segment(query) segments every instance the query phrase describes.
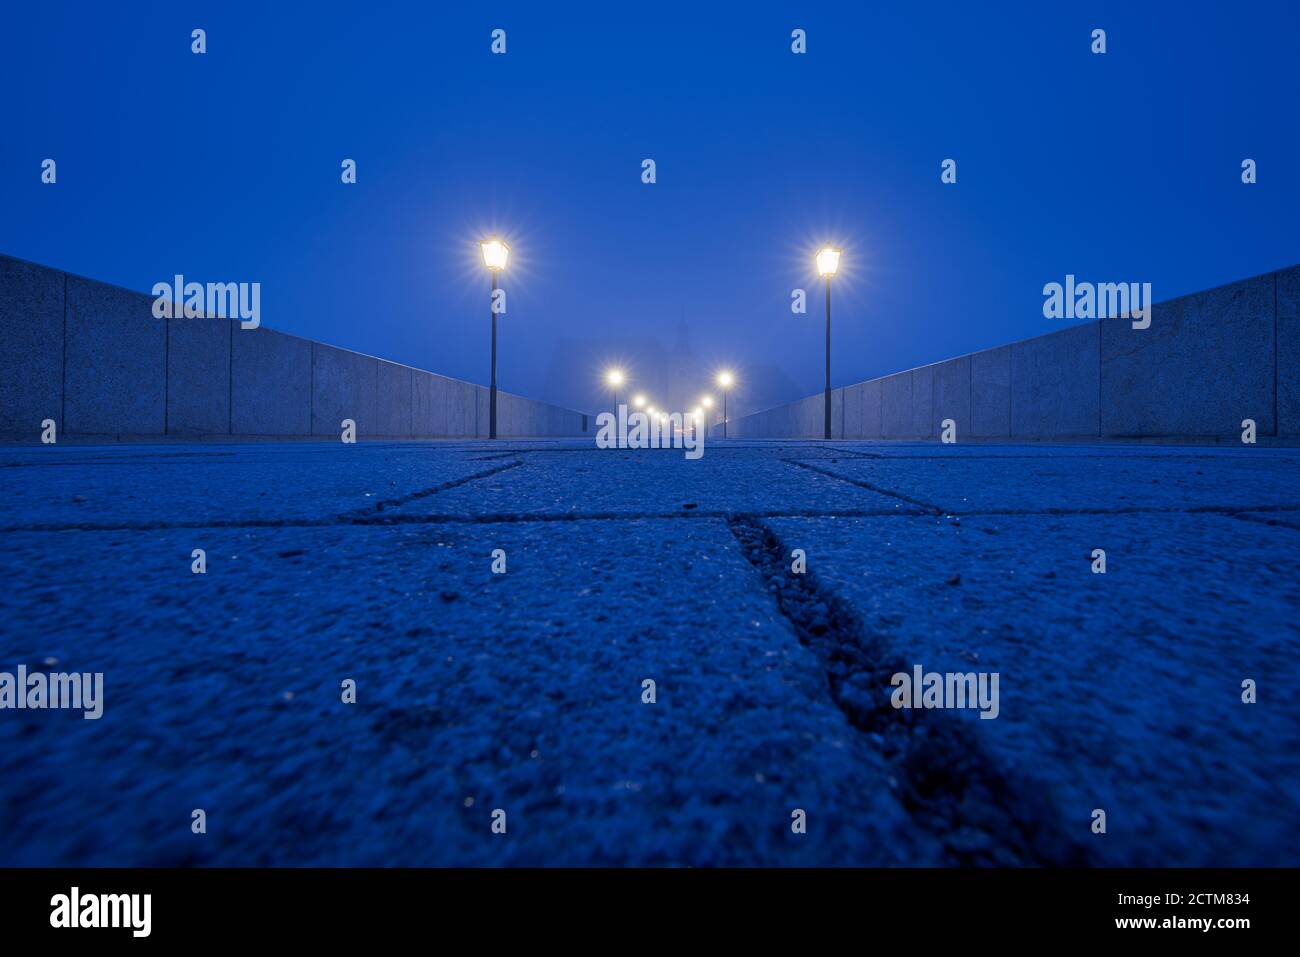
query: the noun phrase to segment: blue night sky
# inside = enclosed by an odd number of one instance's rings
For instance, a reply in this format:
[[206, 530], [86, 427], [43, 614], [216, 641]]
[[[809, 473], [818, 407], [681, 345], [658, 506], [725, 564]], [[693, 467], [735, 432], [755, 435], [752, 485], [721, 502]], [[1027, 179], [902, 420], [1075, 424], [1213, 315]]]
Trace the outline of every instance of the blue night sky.
[[[0, 138], [0, 252], [145, 291], [179, 271], [195, 281], [261, 281], [264, 325], [478, 382], [488, 379], [487, 276], [478, 265], [475, 240], [496, 229], [514, 246], [500, 356], [501, 388], [559, 402], [587, 401], [586, 384], [545, 375], [559, 339], [571, 343], [593, 384], [602, 363], [617, 357], [636, 375], [637, 356], [619, 342], [657, 337], [667, 348], [683, 311], [702, 364], [779, 368], [798, 397], [821, 389], [823, 300], [810, 260], [819, 242], [840, 242], [846, 259], [834, 293], [834, 380], [839, 385], [1061, 328], [1042, 316], [1042, 285], [1071, 273], [1092, 281], [1151, 281], [1156, 301], [1300, 262], [1300, 71], [1295, 67], [1300, 8], [1295, 3], [771, 4], [448, 4], [90, 3], [9, 4], [0, 37], [5, 118]], [[809, 288], [809, 315], [790, 315], [790, 290]], [[208, 54], [190, 54], [190, 29], [208, 30]], [[40, 162], [58, 160], [58, 186], [40, 184]], [[958, 160], [958, 185], [940, 184], [940, 161]], [[340, 184], [341, 159], [358, 161], [358, 185]], [[1089, 53], [1092, 28], [1107, 29], [1108, 54]], [[508, 55], [491, 55], [489, 33], [507, 29]], [[1241, 185], [1240, 162], [1258, 161], [1259, 184]], [[792, 28], [808, 31], [808, 54], [790, 53]], [[659, 182], [643, 186], [640, 162], [656, 159]]]

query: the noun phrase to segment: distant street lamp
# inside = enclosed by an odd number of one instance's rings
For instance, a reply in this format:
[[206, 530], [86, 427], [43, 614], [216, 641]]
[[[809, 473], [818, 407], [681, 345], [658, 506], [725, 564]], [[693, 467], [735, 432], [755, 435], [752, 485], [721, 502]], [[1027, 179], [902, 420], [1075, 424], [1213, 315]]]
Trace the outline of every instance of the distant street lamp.
[[492, 277], [491, 316], [491, 365], [489, 435], [490, 439], [497, 439], [497, 312], [496, 307], [497, 275], [506, 267], [509, 251], [508, 245], [496, 238], [479, 242], [485, 267], [490, 271]]
[[724, 371], [719, 373], [716, 379], [717, 386], [723, 390], [723, 424], [724, 430], [723, 437], [727, 438], [727, 425], [728, 421], [727, 412], [727, 392], [734, 382], [734, 377], [730, 371]]
[[619, 369], [615, 368], [608, 371], [606, 377], [607, 383], [611, 386], [614, 396], [614, 409], [616, 415], [618, 408], [618, 390], [624, 381], [624, 373]]
[[830, 304], [831, 280], [837, 271], [841, 252], [838, 248], [827, 246], [820, 250], [815, 257], [819, 274], [825, 277], [826, 285], [826, 346], [824, 406], [824, 438], [828, 440], [832, 438], [831, 383], [830, 326], [831, 308]]
[[641, 409], [645, 405], [646, 401], [645, 397], [640, 394], [633, 396], [633, 406], [637, 409]]

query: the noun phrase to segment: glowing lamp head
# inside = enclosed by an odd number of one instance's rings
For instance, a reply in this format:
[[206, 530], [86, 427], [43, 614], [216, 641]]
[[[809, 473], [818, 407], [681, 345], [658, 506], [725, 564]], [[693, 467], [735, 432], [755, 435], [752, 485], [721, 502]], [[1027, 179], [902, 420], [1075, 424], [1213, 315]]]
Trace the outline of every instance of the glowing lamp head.
[[497, 239], [492, 239], [480, 242], [480, 247], [485, 267], [494, 272], [503, 270], [506, 266], [510, 250], [507, 244]]
[[702, 408], [697, 406], [693, 409], [691, 413], [694, 418], [698, 420], [703, 418], [704, 414]]
[[643, 407], [646, 401], [644, 395], [639, 395], [634, 396], [632, 401], [635, 408], [639, 409]]
[[612, 369], [607, 372], [606, 378], [609, 385], [615, 387], [621, 386], [624, 381], [624, 375], [622, 371], [618, 369]]
[[656, 415], [656, 411], [653, 406], [649, 406], [646, 411], [648, 415], [652, 416]]
[[706, 408], [711, 408], [713, 404], [712, 396], [706, 395], [701, 398], [701, 404]]
[[836, 274], [842, 250], [828, 246], [820, 250], [816, 256], [816, 263], [819, 274], [823, 276], [832, 276]]
[[723, 371], [717, 375], [717, 383], [719, 387], [726, 389], [732, 386], [734, 382], [734, 378], [731, 372], [727, 371]]

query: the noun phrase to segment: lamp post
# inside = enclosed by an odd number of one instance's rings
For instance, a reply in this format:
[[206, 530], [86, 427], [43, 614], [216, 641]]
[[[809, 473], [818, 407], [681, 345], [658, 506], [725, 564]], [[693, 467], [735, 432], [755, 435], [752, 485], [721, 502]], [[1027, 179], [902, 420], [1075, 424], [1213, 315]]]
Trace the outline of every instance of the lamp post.
[[[713, 399], [711, 395], [706, 394], [701, 397], [699, 401], [700, 405], [706, 410], [711, 409], [713, 405]], [[707, 422], [704, 417], [709, 413], [701, 412], [701, 421], [705, 423], [707, 432]]]
[[497, 439], [497, 311], [495, 307], [498, 275], [505, 268], [509, 253], [509, 247], [503, 242], [496, 238], [479, 242], [484, 264], [491, 274], [492, 279], [491, 312], [491, 357], [489, 439]]
[[606, 375], [607, 382], [613, 390], [614, 402], [614, 410], [616, 417], [618, 413], [618, 390], [624, 381], [624, 373], [619, 369], [615, 368], [609, 370]]
[[727, 410], [727, 392], [734, 382], [734, 377], [730, 371], [724, 371], [718, 374], [716, 380], [718, 387], [722, 389], [723, 393], [723, 434], [724, 440], [727, 436], [727, 427], [728, 423]]
[[826, 348], [825, 371], [824, 412], [824, 439], [832, 439], [831, 385], [830, 326], [831, 308], [830, 304], [831, 280], [838, 268], [841, 250], [828, 246], [821, 249], [816, 256], [816, 263], [819, 274], [825, 277], [826, 287]]

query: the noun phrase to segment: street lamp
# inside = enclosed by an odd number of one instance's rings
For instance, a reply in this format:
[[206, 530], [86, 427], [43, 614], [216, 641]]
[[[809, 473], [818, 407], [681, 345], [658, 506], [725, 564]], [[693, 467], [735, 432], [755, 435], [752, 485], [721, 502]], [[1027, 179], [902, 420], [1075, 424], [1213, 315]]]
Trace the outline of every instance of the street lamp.
[[618, 388], [624, 383], [624, 373], [619, 369], [615, 368], [608, 371], [606, 377], [607, 382], [613, 390], [614, 398], [614, 408], [616, 415], [618, 408]]
[[723, 437], [727, 438], [727, 392], [734, 382], [734, 377], [730, 371], [723, 371], [718, 374], [716, 380], [717, 386], [723, 390], [723, 422], [724, 430]]
[[841, 253], [839, 249], [828, 246], [821, 249], [816, 256], [816, 263], [819, 274], [825, 277], [826, 285], [826, 346], [824, 408], [824, 438], [828, 440], [832, 438], [831, 385], [830, 332], [830, 308], [831, 280], [837, 271]]
[[479, 242], [485, 267], [490, 271], [492, 277], [491, 316], [491, 363], [489, 435], [490, 439], [497, 439], [497, 312], [495, 308], [497, 285], [497, 276], [506, 266], [510, 248], [497, 238]]
[[632, 401], [635, 409], [640, 409], [645, 405], [646, 401], [644, 395], [638, 394], [633, 397]]

